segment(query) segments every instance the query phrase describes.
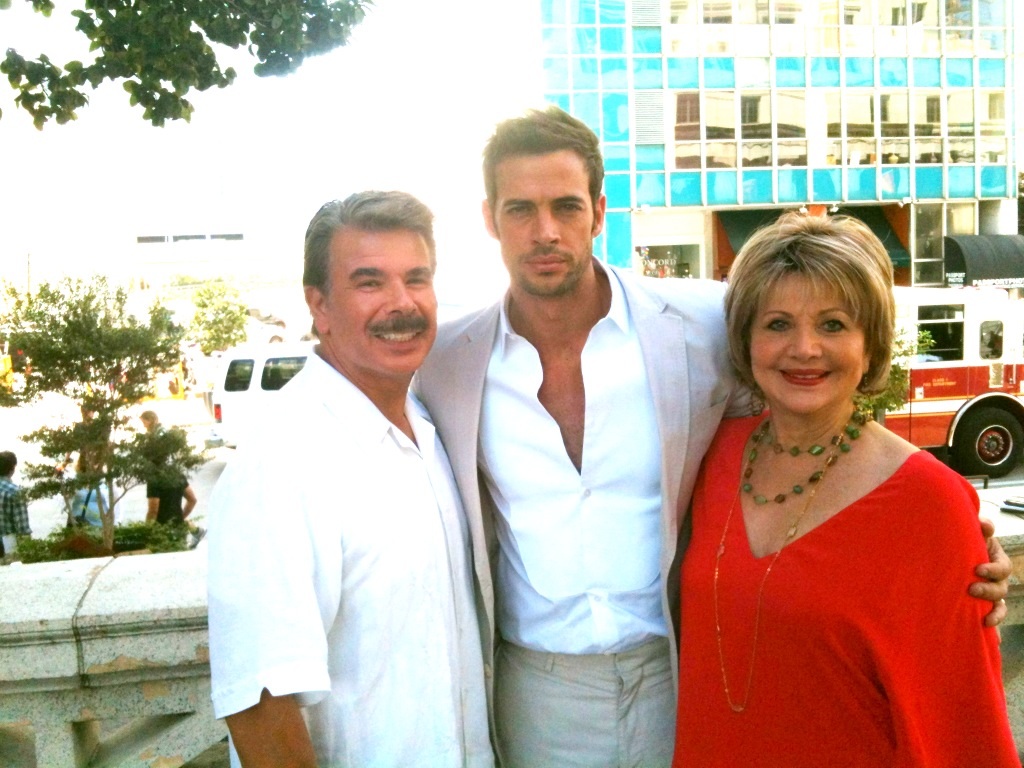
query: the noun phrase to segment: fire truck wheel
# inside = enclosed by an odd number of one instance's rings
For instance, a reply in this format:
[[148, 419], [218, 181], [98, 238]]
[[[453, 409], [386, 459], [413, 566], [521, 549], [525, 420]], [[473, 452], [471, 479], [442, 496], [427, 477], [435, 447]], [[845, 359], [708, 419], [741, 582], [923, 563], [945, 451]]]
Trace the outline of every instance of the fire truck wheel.
[[994, 408], [976, 408], [965, 416], [957, 429], [953, 447], [956, 468], [965, 475], [988, 475], [992, 477], [1002, 477], [1014, 469], [1020, 461], [1022, 448], [1024, 444], [1024, 430], [1016, 419], [1005, 411]]

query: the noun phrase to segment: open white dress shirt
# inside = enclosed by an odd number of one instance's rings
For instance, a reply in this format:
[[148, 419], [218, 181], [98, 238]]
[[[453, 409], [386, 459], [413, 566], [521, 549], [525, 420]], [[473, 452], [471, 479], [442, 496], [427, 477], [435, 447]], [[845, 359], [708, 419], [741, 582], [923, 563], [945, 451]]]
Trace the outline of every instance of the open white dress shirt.
[[544, 377], [537, 349], [513, 330], [503, 307], [485, 382], [480, 433], [480, 465], [498, 511], [496, 526], [500, 549], [497, 576], [497, 622], [503, 639], [534, 650], [573, 654], [621, 652], [668, 633], [661, 601], [661, 451], [656, 415], [639, 341], [618, 279], [608, 272], [613, 297], [609, 311], [592, 329], [581, 355], [586, 398], [582, 470], [578, 472], [567, 454], [558, 425], [536, 397]]

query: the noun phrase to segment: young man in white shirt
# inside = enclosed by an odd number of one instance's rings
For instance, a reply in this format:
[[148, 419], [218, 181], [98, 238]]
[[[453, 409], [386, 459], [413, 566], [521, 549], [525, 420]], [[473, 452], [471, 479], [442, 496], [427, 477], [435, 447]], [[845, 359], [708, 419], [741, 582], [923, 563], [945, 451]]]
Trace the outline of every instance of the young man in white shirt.
[[446, 455], [424, 409], [408, 394], [409, 381], [430, 348], [436, 331], [435, 258], [430, 211], [405, 193], [368, 192], [326, 204], [312, 220], [305, 238], [304, 290], [320, 341], [315, 351], [229, 465], [211, 500], [209, 540], [209, 599], [212, 683], [215, 714], [226, 718], [233, 744], [232, 763], [253, 766], [492, 767], [479, 636], [474, 608], [465, 519]]

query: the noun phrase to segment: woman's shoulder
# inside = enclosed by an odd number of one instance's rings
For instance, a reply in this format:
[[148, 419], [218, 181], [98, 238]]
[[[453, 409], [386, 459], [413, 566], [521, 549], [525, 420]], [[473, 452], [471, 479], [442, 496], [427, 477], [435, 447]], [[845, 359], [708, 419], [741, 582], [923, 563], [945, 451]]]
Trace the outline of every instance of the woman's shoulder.
[[889, 484], [892, 490], [906, 496], [909, 506], [922, 505], [946, 510], [961, 507], [971, 509], [976, 513], [978, 503], [976, 491], [967, 480], [927, 451], [921, 450], [877, 424], [871, 424], [875, 439], [873, 448], [870, 452], [870, 467], [865, 471], [875, 474], [877, 485]]
[[766, 418], [765, 414], [754, 416], [724, 418], [720, 423], [717, 431], [705, 455], [716, 455], [732, 453], [742, 449], [752, 433]]
[[753, 416], [731, 417], [722, 419], [719, 426], [716, 436], [716, 440], [725, 440], [746, 439], [766, 418], [766, 413]]

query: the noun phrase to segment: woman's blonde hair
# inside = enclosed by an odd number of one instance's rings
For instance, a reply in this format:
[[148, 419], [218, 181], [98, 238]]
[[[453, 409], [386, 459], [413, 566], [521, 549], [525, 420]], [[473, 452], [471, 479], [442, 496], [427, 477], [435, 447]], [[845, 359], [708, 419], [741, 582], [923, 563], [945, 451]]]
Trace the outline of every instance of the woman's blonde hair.
[[854, 320], [864, 331], [869, 367], [858, 388], [864, 395], [884, 390], [888, 381], [894, 332], [895, 310], [892, 263], [883, 244], [861, 220], [847, 216], [819, 216], [790, 212], [783, 214], [775, 223], [757, 230], [742, 247], [731, 268], [725, 306], [731, 359], [740, 379], [755, 391], [759, 390], [753, 376], [750, 349], [751, 327], [765, 297], [781, 279], [790, 275], [798, 275], [807, 279], [814, 289], [836, 295]]

